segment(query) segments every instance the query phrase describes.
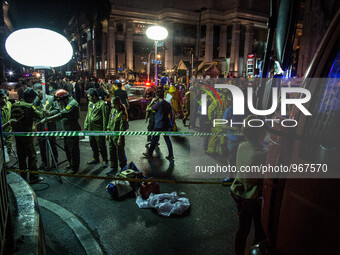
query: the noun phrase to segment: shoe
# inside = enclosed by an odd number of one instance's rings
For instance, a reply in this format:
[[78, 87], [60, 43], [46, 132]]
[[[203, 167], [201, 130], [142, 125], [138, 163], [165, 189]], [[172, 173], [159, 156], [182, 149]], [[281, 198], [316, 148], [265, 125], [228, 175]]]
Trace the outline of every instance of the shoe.
[[29, 184], [35, 184], [44, 180], [44, 178], [42, 177], [39, 177], [35, 178], [29, 181]]
[[68, 165], [64, 168], [68, 170], [72, 168], [70, 167], [72, 166]]
[[182, 119], [183, 124], [185, 127], [186, 123], [186, 120], [184, 119]]
[[175, 159], [174, 158], [173, 156], [172, 156], [166, 156], [166, 159], [170, 161]]
[[113, 176], [117, 173], [117, 169], [113, 168], [105, 174], [108, 176]]
[[143, 156], [146, 158], [153, 158], [153, 156], [147, 153], [143, 153]]
[[68, 174], [75, 174], [77, 172], [75, 170], [71, 169], [66, 172]]
[[92, 160], [87, 162], [88, 165], [94, 164], [98, 164], [99, 162], [100, 161], [94, 158]]
[[228, 187], [226, 186], [231, 186], [234, 180], [234, 178], [227, 177], [227, 178], [221, 180], [222, 184], [222, 186]]
[[105, 168], [106, 168], [110, 165], [109, 164], [108, 160], [104, 160], [102, 163], [102, 167]]

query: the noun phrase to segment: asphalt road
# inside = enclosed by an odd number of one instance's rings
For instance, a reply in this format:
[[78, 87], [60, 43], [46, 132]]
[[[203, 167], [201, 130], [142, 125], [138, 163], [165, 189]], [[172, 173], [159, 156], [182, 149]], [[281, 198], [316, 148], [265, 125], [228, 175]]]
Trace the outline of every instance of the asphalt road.
[[[181, 196], [189, 198], [191, 205], [190, 209], [183, 215], [169, 218], [160, 216], [155, 212], [149, 209], [139, 209], [135, 202], [136, 198], [132, 197], [120, 201], [112, 200], [105, 188], [109, 181], [104, 180], [63, 177], [63, 184], [58, 183], [54, 176], [45, 176], [45, 180], [41, 183], [32, 186], [36, 193], [37, 197], [53, 203], [74, 216], [70, 217], [78, 220], [88, 231], [93, 239], [98, 243], [104, 254], [234, 254], [234, 239], [238, 223], [236, 207], [229, 193], [229, 188], [216, 185], [160, 184], [161, 194], [175, 191]], [[128, 162], [132, 161], [148, 176], [167, 179], [190, 179], [190, 146], [189, 137], [172, 137], [175, 159], [172, 163], [165, 159], [167, 150], [163, 137], [160, 141], [161, 157], [148, 160], [141, 156], [145, 150], [146, 136], [131, 136], [126, 138], [126, 151]], [[45, 206], [40, 208], [45, 231], [48, 254], [86, 254], [86, 250], [74, 231], [62, 218], [56, 210]], [[110, 168], [102, 169], [101, 164], [89, 166], [85, 163], [93, 157], [89, 143], [84, 139], [80, 144], [81, 157], [80, 174], [104, 175]], [[146, 125], [143, 120], [130, 121], [130, 130], [146, 130]], [[188, 131], [188, 127], [183, 127], [182, 122], [178, 121], [179, 130]], [[64, 168], [68, 163], [59, 166], [61, 172], [67, 171]], [[59, 151], [60, 159], [66, 158], [64, 152]], [[82, 111], [81, 116], [82, 123], [86, 114]], [[207, 155], [200, 160], [212, 160]], [[77, 233], [84, 236], [88, 234]], [[62, 144], [62, 139], [57, 142]], [[40, 163], [40, 155], [38, 157]]]

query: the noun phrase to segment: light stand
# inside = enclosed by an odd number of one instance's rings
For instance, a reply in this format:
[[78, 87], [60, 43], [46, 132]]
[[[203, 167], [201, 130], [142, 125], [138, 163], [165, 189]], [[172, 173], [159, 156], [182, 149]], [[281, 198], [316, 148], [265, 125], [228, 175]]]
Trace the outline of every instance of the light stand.
[[[54, 168], [56, 173], [59, 173], [58, 163], [56, 161], [54, 153], [52, 149], [51, 143], [50, 139], [46, 136], [41, 138], [38, 144], [43, 143], [45, 143], [45, 152], [41, 151], [41, 153], [45, 153], [46, 165], [46, 169], [50, 170]], [[41, 72], [41, 78], [42, 90], [43, 98], [42, 100], [43, 106], [46, 106], [47, 97], [46, 88], [45, 74], [45, 70], [49, 70], [52, 68], [48, 67], [44, 67], [38, 66], [40, 67], [34, 67], [35, 70], [39, 69]], [[46, 122], [44, 125], [44, 131], [48, 131], [48, 126]], [[59, 177], [57, 179], [62, 185], [62, 179]], [[63, 150], [65, 149], [58, 145], [58, 147]], [[50, 156], [51, 154], [52, 162], [50, 162], [50, 161]]]
[[[72, 46], [65, 37], [53, 31], [40, 28], [29, 28], [25, 29], [17, 30], [8, 36], [6, 40], [5, 47], [7, 52], [14, 60], [23, 65], [32, 67], [42, 70], [42, 83], [43, 105], [46, 105], [46, 94], [45, 71], [47, 69], [64, 65], [72, 58], [73, 52]], [[53, 163], [57, 172], [58, 172], [58, 168], [52, 149], [49, 139], [45, 135], [43, 142], [46, 142], [46, 152], [41, 152], [46, 154], [46, 163], [49, 168], [49, 154], [51, 153]], [[44, 129], [47, 130], [47, 124], [45, 124]], [[59, 182], [62, 183], [62, 182], [59, 176]]]
[[157, 87], [158, 83], [157, 70], [157, 48], [158, 42], [156, 39], [155, 44], [155, 84]]
[[146, 32], [147, 37], [153, 40], [154, 40], [155, 44], [155, 83], [156, 87], [158, 85], [157, 72], [157, 51], [158, 41], [160, 41], [166, 39], [168, 35], [168, 30], [167, 32], [166, 28], [159, 26], [152, 26], [148, 28]]

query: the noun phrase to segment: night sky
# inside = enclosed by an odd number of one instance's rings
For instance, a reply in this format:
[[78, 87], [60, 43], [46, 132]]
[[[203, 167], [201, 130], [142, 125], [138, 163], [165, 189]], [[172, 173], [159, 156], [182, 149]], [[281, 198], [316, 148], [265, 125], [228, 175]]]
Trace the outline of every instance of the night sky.
[[[70, 20], [72, 16], [78, 13], [87, 13], [89, 16], [98, 10], [109, 10], [109, 0], [86, 0], [88, 1], [77, 0], [6, 0], [10, 5], [10, 17], [16, 30], [17, 29], [31, 27], [38, 27], [47, 28], [62, 33], [67, 24]], [[104, 5], [107, 8], [103, 8]]]

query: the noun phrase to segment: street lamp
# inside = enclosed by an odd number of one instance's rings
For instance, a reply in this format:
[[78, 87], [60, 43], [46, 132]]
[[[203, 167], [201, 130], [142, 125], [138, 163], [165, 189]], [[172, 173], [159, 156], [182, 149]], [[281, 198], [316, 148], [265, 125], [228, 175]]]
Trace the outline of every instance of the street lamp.
[[168, 32], [166, 28], [159, 26], [150, 26], [146, 31], [146, 33], [147, 37], [153, 40], [154, 40], [155, 44], [155, 83], [156, 87], [158, 85], [157, 74], [157, 49], [158, 41], [160, 41], [166, 39], [168, 35]]

